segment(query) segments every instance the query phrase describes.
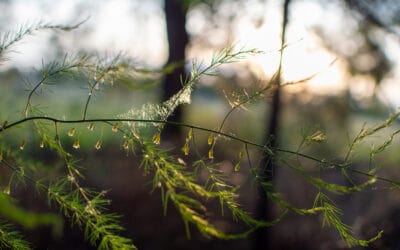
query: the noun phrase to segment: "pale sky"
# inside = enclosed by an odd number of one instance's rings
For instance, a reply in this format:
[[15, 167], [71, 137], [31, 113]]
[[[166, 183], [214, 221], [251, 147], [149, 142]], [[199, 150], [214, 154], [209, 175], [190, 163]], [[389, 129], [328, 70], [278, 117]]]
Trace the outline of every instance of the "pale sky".
[[[149, 0], [145, 2], [137, 0], [90, 1], [72, 0], [60, 0], [56, 1], [46, 0], [37, 1], [31, 0], [13, 0], [12, 5], [12, 21], [4, 24], [3, 28], [15, 29], [18, 25], [40, 20], [47, 21], [57, 24], [74, 23], [78, 21], [76, 15], [76, 5], [81, 7], [79, 14], [83, 18], [90, 17], [89, 21], [83, 25], [82, 29], [88, 29], [89, 33], [80, 39], [81, 33], [73, 31], [69, 34], [64, 34], [61, 44], [71, 53], [83, 48], [100, 51], [110, 54], [122, 51], [141, 62], [158, 67], [164, 64], [167, 57], [165, 24], [161, 0]], [[334, 31], [346, 20], [338, 11], [325, 12], [320, 5], [309, 1], [302, 1], [292, 5], [290, 26], [289, 26], [283, 67], [284, 77], [289, 81], [295, 81], [312, 75], [317, 74], [306, 86], [310, 92], [317, 94], [339, 93], [348, 87], [359, 98], [368, 97], [372, 92], [370, 79], [358, 78], [349, 79], [349, 75], [344, 72], [344, 62], [337, 60], [336, 56], [323, 48], [320, 39], [312, 32], [312, 28], [323, 19], [327, 29]], [[267, 52], [249, 60], [260, 71], [261, 77], [272, 75], [277, 68], [279, 55], [278, 51], [280, 44], [281, 1], [267, 1], [266, 6], [261, 6], [258, 1], [249, 0], [246, 4], [241, 16], [236, 19], [232, 36], [233, 41], [248, 48], [256, 48]], [[22, 67], [30, 67], [41, 64], [42, 58], [51, 60], [55, 56], [53, 51], [48, 49], [52, 45], [49, 39], [51, 33], [44, 31], [23, 41], [14, 49], [20, 53], [11, 54], [12, 62]], [[391, 78], [385, 79], [382, 85], [379, 95], [383, 98], [388, 98], [394, 108], [400, 108], [400, 67], [396, 64], [397, 69]], [[188, 18], [188, 29], [196, 33], [205, 29], [206, 21], [201, 13], [193, 11]], [[387, 48], [394, 52], [392, 57], [400, 58], [400, 48], [398, 43], [389, 37], [386, 37]], [[212, 54], [201, 51], [201, 53], [192, 53], [189, 57], [201, 57], [205, 59]]]

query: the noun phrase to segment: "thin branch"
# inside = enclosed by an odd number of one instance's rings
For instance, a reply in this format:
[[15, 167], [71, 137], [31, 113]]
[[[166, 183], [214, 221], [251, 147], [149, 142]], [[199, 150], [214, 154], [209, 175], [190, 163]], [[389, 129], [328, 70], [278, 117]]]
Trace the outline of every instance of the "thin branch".
[[[29, 121], [40, 120], [45, 120], [54, 122], [55, 124], [62, 123], [68, 124], [91, 123], [102, 122], [111, 125], [116, 122], [130, 122], [155, 123], [172, 125], [177, 126], [190, 128], [202, 131], [211, 133], [234, 140], [245, 144], [246, 145], [251, 145], [259, 148], [265, 151], [272, 152], [270, 147], [266, 145], [261, 144], [239, 137], [213, 129], [201, 127], [195, 125], [170, 121], [162, 120], [140, 119], [111, 118], [91, 119], [63, 120], [51, 117], [41, 116], [34, 116], [32, 117], [28, 117], [9, 124], [2, 127], [0, 127], [0, 133], [6, 130]], [[295, 151], [276, 147], [273, 151], [299, 156], [303, 158], [308, 159], [321, 164], [325, 164], [343, 169], [346, 168], [346, 170], [359, 174], [370, 177], [375, 177], [379, 180], [386, 182], [392, 185], [400, 187], [400, 182], [370, 174], [370, 173], [359, 170], [348, 168], [349, 164], [345, 164], [330, 162], [324, 159], [321, 159], [308, 155]]]

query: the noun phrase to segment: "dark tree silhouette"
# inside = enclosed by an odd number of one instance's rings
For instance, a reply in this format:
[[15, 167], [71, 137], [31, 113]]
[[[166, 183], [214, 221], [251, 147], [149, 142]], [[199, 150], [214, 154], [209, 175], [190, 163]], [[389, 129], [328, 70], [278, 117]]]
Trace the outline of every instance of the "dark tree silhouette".
[[[181, 89], [182, 85], [181, 79], [185, 77], [184, 63], [185, 59], [185, 50], [189, 41], [189, 37], [185, 27], [186, 21], [186, 17], [187, 7], [179, 0], [165, 0], [165, 13], [169, 50], [169, 55], [167, 65], [173, 66], [174, 70], [172, 72], [168, 72], [165, 77], [163, 87], [163, 100], [167, 100]], [[180, 135], [180, 131], [178, 126], [166, 126], [164, 134], [172, 138]], [[183, 119], [182, 108], [178, 107], [171, 118], [180, 123]]]
[[[281, 99], [281, 91], [280, 87], [281, 83], [283, 53], [285, 45], [286, 29], [289, 19], [289, 10], [290, 0], [285, 0], [283, 6], [283, 17], [282, 26], [281, 43], [280, 60], [278, 69], [271, 82], [274, 88], [272, 95], [271, 109], [269, 115], [267, 123], [266, 121], [268, 134], [266, 138], [265, 144], [271, 148], [273, 153], [272, 155], [266, 155], [261, 163], [259, 175], [261, 179], [269, 182], [273, 180], [273, 175], [275, 171], [275, 166], [274, 159], [275, 149], [278, 145], [278, 130], [280, 125]], [[274, 220], [271, 217], [272, 213], [265, 190], [260, 187], [258, 192], [260, 198], [257, 205], [256, 217], [261, 220]], [[268, 245], [271, 241], [271, 233], [269, 228], [260, 228], [256, 231], [255, 235], [254, 250], [269, 249]]]

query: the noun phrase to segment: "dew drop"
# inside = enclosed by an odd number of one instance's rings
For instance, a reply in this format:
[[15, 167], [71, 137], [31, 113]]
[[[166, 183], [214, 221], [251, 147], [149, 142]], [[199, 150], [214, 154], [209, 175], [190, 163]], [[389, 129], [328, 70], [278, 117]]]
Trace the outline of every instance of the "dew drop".
[[244, 150], [240, 151], [239, 156], [240, 159], [242, 159], [244, 155], [244, 151], [242, 151]]

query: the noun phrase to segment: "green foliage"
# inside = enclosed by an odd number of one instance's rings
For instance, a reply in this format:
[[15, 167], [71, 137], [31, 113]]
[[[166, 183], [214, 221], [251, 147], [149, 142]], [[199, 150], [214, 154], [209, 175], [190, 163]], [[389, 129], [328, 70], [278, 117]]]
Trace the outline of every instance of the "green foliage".
[[0, 224], [0, 248], [5, 249], [14, 249], [27, 250], [32, 249], [29, 243], [22, 238], [21, 234], [17, 231], [14, 230], [10, 225], [3, 222], [1, 223]]
[[[8, 222], [0, 224], [0, 246], [19, 249], [29, 249], [30, 245], [8, 224], [18, 224], [29, 229], [44, 225], [51, 225], [58, 234], [61, 230], [61, 216], [52, 214], [37, 214], [18, 207], [11, 197], [10, 187], [15, 187], [18, 183], [35, 185], [39, 193], [46, 196], [51, 206], [55, 206], [70, 222], [83, 230], [85, 239], [91, 244], [101, 249], [135, 249], [131, 239], [121, 236], [123, 228], [119, 222], [120, 216], [107, 210], [112, 201], [106, 198], [106, 191], [97, 191], [81, 184], [86, 175], [77, 154], [81, 148], [81, 134], [91, 134], [95, 127], [102, 126], [124, 142], [120, 145], [127, 153], [132, 152], [142, 157], [141, 165], [144, 173], [152, 176], [152, 190], [160, 190], [162, 205], [167, 215], [168, 204], [172, 204], [181, 215], [188, 237], [192, 225], [205, 236], [226, 239], [244, 238], [259, 228], [272, 226], [279, 222], [290, 212], [300, 215], [311, 215], [322, 214], [324, 225], [334, 227], [349, 246], [356, 245], [365, 246], [382, 236], [382, 230], [369, 240], [359, 240], [353, 235], [350, 227], [342, 221], [340, 210], [324, 191], [339, 194], [357, 193], [379, 181], [386, 182], [398, 188], [400, 183], [379, 176], [373, 164], [373, 158], [388, 148], [399, 131], [392, 132], [385, 142], [372, 148], [369, 155], [371, 163], [368, 170], [353, 169], [351, 161], [358, 146], [366, 139], [388, 128], [399, 117], [400, 113], [395, 114], [382, 124], [368, 129], [363, 128], [351, 142], [342, 162], [324, 160], [301, 152], [306, 146], [327, 141], [325, 134], [320, 131], [305, 135], [296, 152], [281, 148], [273, 149], [225, 131], [224, 126], [233, 112], [265, 98], [265, 94], [273, 88], [271, 84], [256, 87], [252, 90], [241, 90], [225, 95], [231, 107], [216, 130], [195, 125], [168, 121], [169, 117], [179, 105], [191, 104], [191, 95], [201, 77], [218, 75], [219, 66], [242, 60], [246, 56], [262, 53], [256, 50], [236, 49], [229, 47], [214, 55], [208, 64], [193, 62], [190, 76], [182, 81], [182, 89], [168, 100], [162, 103], [149, 103], [129, 109], [123, 114], [107, 117], [92, 112], [90, 108], [97, 91], [105, 86], [111, 86], [133, 82], [137, 74], [148, 74], [148, 71], [136, 66], [132, 61], [120, 55], [110, 58], [100, 58], [86, 55], [66, 56], [60, 61], [43, 65], [39, 79], [26, 81], [30, 87], [20, 117], [14, 121], [1, 120], [0, 135], [0, 166], [20, 178], [9, 178], [6, 192], [0, 194], [0, 217]], [[249, 178], [262, 189], [270, 200], [281, 207], [281, 214], [271, 221], [261, 221], [254, 218], [240, 199], [240, 185], [234, 185], [226, 174], [219, 169], [220, 164], [216, 159], [216, 149], [222, 141], [242, 144], [241, 149], [233, 171], [239, 172], [244, 171], [241, 165], [248, 164], [250, 171]], [[259, 166], [253, 166], [254, 160], [249, 152], [250, 146], [263, 155], [273, 156], [281, 164], [305, 180], [317, 190], [311, 208], [300, 208], [294, 206], [275, 190], [274, 184], [257, 175]], [[86, 94], [83, 98], [79, 119], [50, 114], [33, 103], [36, 93], [71, 78], [84, 83]], [[182, 148], [183, 155], [193, 157], [185, 161], [179, 155], [162, 147], [161, 135], [165, 124], [186, 127], [188, 132]], [[25, 36], [41, 29], [56, 29], [69, 30], [76, 26], [55, 26], [39, 24], [22, 28], [14, 34], [6, 33], [0, 42], [0, 55], [3, 59], [4, 53]], [[214, 224], [208, 212], [214, 208], [213, 202], [219, 203], [220, 216], [229, 217], [245, 229], [241, 231], [228, 232]], [[309, 170], [314, 169], [321, 171], [330, 168], [340, 169], [353, 185], [347, 186], [329, 182]], [[58, 160], [48, 165], [32, 154], [26, 153], [33, 144], [54, 155]], [[200, 154], [194, 139], [200, 133], [207, 133], [207, 154]], [[8, 139], [15, 138], [20, 131], [32, 131], [31, 137], [24, 137], [16, 148]], [[93, 148], [100, 149], [102, 145], [101, 135]], [[354, 179], [354, 175], [364, 177], [361, 182]]]
[[84, 229], [86, 239], [93, 245], [98, 245], [98, 249], [137, 249], [132, 244], [130, 239], [119, 236], [118, 233], [123, 230], [123, 227], [119, 225], [118, 220], [119, 216], [112, 213], [107, 213], [106, 206], [110, 204], [110, 201], [104, 197], [106, 192], [100, 192], [100, 193], [79, 187], [71, 189], [71, 182], [75, 183], [74, 177], [69, 176], [46, 188], [49, 200], [54, 202], [59, 207], [61, 212], [66, 216], [70, 218], [72, 223], [75, 224]]
[[0, 192], [0, 212], [1, 216], [9, 221], [19, 224], [28, 229], [32, 229], [41, 225], [53, 225], [53, 232], [58, 235], [60, 235], [62, 230], [62, 222], [61, 218], [55, 215], [51, 214], [37, 214], [26, 211], [25, 210], [14, 205], [10, 197], [6, 194]]
[[374, 237], [368, 240], [359, 240], [355, 238], [351, 234], [351, 229], [348, 225], [344, 224], [340, 218], [342, 214], [339, 208], [338, 209], [335, 205], [327, 196], [320, 192], [316, 195], [314, 206], [321, 206], [323, 209], [323, 221], [324, 225], [333, 226], [338, 231], [340, 235], [346, 242], [350, 246], [358, 245], [361, 246], [368, 246], [369, 243], [372, 242], [381, 237], [383, 231], [381, 231]]
[[40, 22], [32, 24], [27, 24], [22, 26], [16, 31], [10, 31], [0, 34], [0, 56], [1, 60], [8, 59], [4, 57], [5, 52], [9, 52], [13, 45], [20, 41], [25, 37], [32, 34], [37, 31], [44, 30], [56, 30], [69, 31], [77, 28], [85, 21], [83, 21], [73, 25], [53, 25], [48, 23]]

